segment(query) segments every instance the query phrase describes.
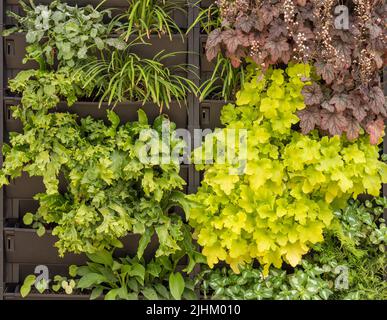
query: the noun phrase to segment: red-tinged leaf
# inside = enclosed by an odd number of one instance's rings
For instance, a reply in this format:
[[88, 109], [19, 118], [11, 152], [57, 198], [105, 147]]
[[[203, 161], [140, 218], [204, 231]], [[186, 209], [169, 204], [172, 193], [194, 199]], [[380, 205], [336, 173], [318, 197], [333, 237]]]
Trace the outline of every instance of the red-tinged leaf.
[[342, 69], [347, 69], [351, 67], [351, 58], [352, 54], [351, 45], [348, 44], [342, 41], [335, 41], [333, 44], [336, 50], [337, 54], [336, 65], [337, 65]]
[[366, 125], [366, 130], [367, 132], [370, 136], [370, 143], [376, 145], [374, 144], [378, 144], [380, 139], [384, 134], [384, 123], [383, 119], [379, 118], [376, 121], [370, 122]]
[[234, 54], [237, 49], [240, 42], [238, 35], [236, 31], [231, 29], [223, 32], [222, 36], [224, 44], [225, 44], [230, 55]]
[[334, 32], [335, 38], [340, 38], [343, 42], [348, 43], [353, 43], [354, 39], [353, 35], [345, 29], [335, 29]]
[[309, 106], [315, 105], [319, 105], [321, 103], [323, 96], [322, 92], [319, 85], [315, 83], [311, 85], [305, 86], [302, 91], [302, 93], [304, 97], [305, 104]]
[[288, 32], [286, 26], [283, 22], [283, 20], [278, 18], [279, 19], [275, 19], [274, 23], [270, 24], [269, 33], [269, 38], [272, 39], [280, 37], [281, 35], [286, 36], [287, 36]]
[[383, 33], [382, 29], [377, 25], [375, 24], [368, 24], [367, 27], [368, 27], [370, 36], [372, 40], [381, 37]]
[[361, 32], [357, 25], [358, 24], [350, 23], [349, 26], [349, 30], [348, 30], [349, 32], [355, 39], [361, 36]]
[[342, 112], [347, 108], [352, 108], [348, 105], [352, 103], [351, 102], [347, 94], [337, 94], [333, 96], [329, 102], [329, 104], [334, 105], [336, 109], [337, 112]]
[[238, 57], [234, 56], [230, 56], [229, 58], [230, 58], [231, 63], [234, 68], [238, 68], [240, 66], [241, 62], [241, 61]]
[[212, 31], [208, 36], [206, 44], [206, 49], [211, 48], [209, 47], [214, 47], [218, 45], [222, 42], [222, 32], [220, 29], [216, 29]]
[[364, 107], [365, 103], [363, 98], [361, 94], [358, 92], [354, 91], [350, 94], [349, 98], [351, 102], [348, 107], [352, 111], [352, 115], [355, 117], [358, 122], [362, 122], [363, 120], [367, 115], [367, 113]]
[[348, 140], [352, 141], [358, 138], [360, 129], [360, 127], [359, 123], [356, 119], [352, 118], [347, 118], [348, 126], [347, 125], [346, 135], [348, 139]]
[[356, 119], [359, 122], [363, 121], [363, 120], [367, 115], [367, 113], [362, 106], [358, 106], [360, 107], [354, 108], [352, 109], [352, 113], [353, 115]]
[[311, 29], [310, 28], [303, 26], [305, 25], [300, 25], [297, 30], [298, 33], [302, 33], [306, 40], [310, 40], [315, 39], [315, 35]]
[[348, 124], [348, 122], [346, 118], [343, 114], [335, 112], [330, 112], [326, 110], [323, 110], [321, 114], [321, 127], [323, 130], [327, 130], [331, 135], [340, 135], [345, 131], [346, 131]]
[[385, 118], [387, 115], [385, 101], [385, 97], [383, 92], [381, 88], [376, 86], [370, 90], [369, 95], [369, 108], [376, 114], [382, 114]]
[[320, 75], [327, 84], [331, 84], [335, 78], [334, 67], [332, 64], [328, 63], [327, 64], [323, 63], [315, 63], [316, 71], [318, 75]]
[[255, 23], [255, 19], [251, 16], [245, 15], [240, 15], [242, 16], [238, 16], [235, 23], [235, 28], [239, 29], [246, 33], [250, 32], [253, 27]]
[[284, 51], [282, 54], [281, 60], [282, 58], [283, 63], [287, 65], [291, 58], [291, 52], [289, 49], [288, 51]]
[[269, 40], [265, 45], [265, 47], [269, 52], [271, 56], [273, 62], [275, 62], [279, 61], [284, 52], [285, 52], [289, 50], [289, 45], [286, 40], [287, 39], [282, 39], [280, 40]]
[[375, 51], [372, 51], [372, 53], [373, 59], [378, 69], [381, 69], [382, 68], [384, 63], [382, 57], [380, 53]]
[[[262, 20], [264, 19], [258, 18], [256, 19], [255, 18], [254, 24], [254, 28], [259, 31], [261, 32], [265, 29], [266, 25], [264, 21]], [[258, 17], [258, 15], [256, 16]]]
[[274, 5], [270, 4], [265, 4], [260, 8], [258, 18], [259, 19], [261, 18], [266, 25], [269, 25], [272, 21], [273, 19], [279, 15], [279, 11], [278, 10]]
[[321, 113], [320, 109], [316, 106], [312, 106], [314, 107], [309, 107], [305, 109], [298, 111], [297, 114], [300, 119], [300, 125], [303, 134], [306, 134], [313, 130], [316, 126], [320, 126], [321, 120]]
[[212, 61], [217, 55], [220, 50], [220, 46], [218, 45], [214, 47], [210, 47], [206, 49], [206, 57], [208, 61]]
[[322, 108], [330, 112], [334, 112], [335, 110], [335, 109], [334, 105], [333, 105], [326, 101], [324, 101], [321, 105]]
[[236, 33], [237, 38], [238, 36], [239, 45], [246, 47], [247, 47], [251, 44], [250, 43], [249, 35], [244, 33], [240, 30], [237, 30]]

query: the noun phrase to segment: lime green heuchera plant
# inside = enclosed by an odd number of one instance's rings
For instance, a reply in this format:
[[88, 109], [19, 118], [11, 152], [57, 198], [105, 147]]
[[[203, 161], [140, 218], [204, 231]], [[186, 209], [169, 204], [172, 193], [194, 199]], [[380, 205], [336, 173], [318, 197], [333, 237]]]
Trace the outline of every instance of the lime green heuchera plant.
[[[236, 273], [240, 270], [238, 266], [256, 259], [264, 266], [263, 271], [266, 276], [271, 265], [280, 268], [284, 262], [294, 266], [299, 264], [312, 245], [323, 241], [323, 231], [330, 228], [334, 209], [344, 208], [349, 198], [365, 193], [378, 196], [381, 184], [387, 181], [385, 163], [379, 161], [378, 147], [370, 144], [369, 137], [364, 135], [355, 141], [349, 141], [345, 136], [321, 137], [317, 130], [306, 136], [292, 129], [299, 121], [295, 111], [305, 108], [304, 100], [301, 91], [309, 83], [311, 68], [306, 64], [289, 65], [285, 71], [270, 69], [264, 74], [253, 63], [246, 68], [248, 74], [243, 88], [237, 95], [236, 105], [228, 104], [223, 109], [221, 120], [225, 127], [206, 137], [206, 143], [194, 152], [195, 157], [203, 156], [206, 162], [197, 168], [205, 171], [204, 179], [198, 193], [189, 197], [202, 205], [191, 210], [189, 220], [195, 231], [196, 236], [210, 267], [221, 261], [226, 261]], [[204, 146], [210, 146], [215, 151], [227, 146], [228, 140], [225, 136], [227, 129], [247, 130], [247, 159], [241, 175], [229, 173], [237, 171], [242, 147], [236, 144], [234, 156], [227, 156], [225, 163], [213, 156]]]

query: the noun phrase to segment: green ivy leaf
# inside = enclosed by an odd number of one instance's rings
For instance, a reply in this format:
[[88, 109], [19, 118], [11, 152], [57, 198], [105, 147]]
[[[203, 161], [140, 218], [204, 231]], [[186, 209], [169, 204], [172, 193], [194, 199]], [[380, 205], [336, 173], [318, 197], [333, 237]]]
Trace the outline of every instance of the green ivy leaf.
[[25, 297], [30, 293], [32, 285], [34, 284], [36, 280], [36, 276], [34, 275], [28, 275], [25, 279], [23, 284], [20, 289], [21, 296], [24, 298]]
[[23, 223], [26, 225], [31, 225], [33, 222], [34, 215], [31, 213], [26, 213], [23, 217]]
[[41, 224], [40, 224], [37, 230], [37, 234], [40, 238], [41, 237], [45, 234], [45, 230], [46, 231], [44, 226]]

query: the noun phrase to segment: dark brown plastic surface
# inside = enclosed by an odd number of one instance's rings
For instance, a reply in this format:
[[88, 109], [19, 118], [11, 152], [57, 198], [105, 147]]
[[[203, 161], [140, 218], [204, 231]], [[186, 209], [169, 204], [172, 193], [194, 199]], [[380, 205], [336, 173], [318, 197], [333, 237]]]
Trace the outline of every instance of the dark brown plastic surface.
[[[41, 237], [37, 235], [36, 230], [24, 228], [10, 227], [4, 227], [4, 234], [5, 258], [6, 263], [29, 264], [39, 264], [43, 265], [50, 264], [60, 264], [64, 265], [77, 264], [85, 264], [88, 258], [83, 254], [77, 254], [69, 253], [65, 254], [63, 258], [58, 256], [57, 248], [54, 245], [57, 240], [49, 231]], [[139, 234], [130, 234], [121, 239], [124, 246], [122, 249], [115, 249], [116, 256], [127, 256], [125, 255], [135, 256], [140, 238]], [[146, 249], [144, 253], [144, 258], [148, 260], [152, 258], [158, 247], [158, 241], [155, 235]]]
[[[149, 39], [147, 44], [140, 43], [135, 45], [133, 48], [133, 52], [143, 58], [151, 59], [162, 50], [165, 54], [168, 53], [179, 52], [174, 56], [163, 60], [163, 63], [168, 66], [187, 63], [187, 39], [179, 34], [172, 35], [172, 40], [167, 36], [159, 37], [155, 35], [151, 35]], [[5, 67], [11, 69], [26, 69], [37, 68], [38, 64], [34, 62], [23, 63], [23, 59], [26, 54], [26, 48], [28, 45], [25, 37], [26, 33], [16, 33], [4, 38], [5, 60]]]
[[[76, 114], [82, 117], [92, 116], [93, 118], [98, 119], [107, 120], [107, 110], [113, 109], [115, 113], [117, 113], [120, 118], [122, 123], [138, 120], [138, 110], [141, 109], [147, 114], [149, 122], [152, 123], [160, 114], [164, 114], [168, 119], [176, 124], [176, 128], [186, 128], [188, 124], [188, 111], [187, 107], [184, 103], [172, 102], [169, 109], [164, 107], [162, 111], [153, 103], [131, 102], [119, 103], [115, 106], [110, 106], [106, 103], [103, 103], [99, 108], [99, 102], [77, 102], [69, 108], [65, 102], [61, 102], [53, 111], [58, 112], [68, 112]], [[20, 98], [7, 96], [4, 100], [5, 129], [8, 133], [13, 131], [22, 132], [22, 126], [20, 121], [12, 117], [11, 107], [20, 104]]]
[[7, 285], [5, 289], [4, 296], [4, 300], [90, 300], [90, 296], [86, 294], [73, 294], [69, 295], [61, 293], [62, 294], [48, 293], [42, 294], [33, 292], [29, 294], [26, 298], [23, 298], [20, 293], [20, 285]]
[[[4, 189], [0, 188], [0, 243], [0, 300], [4, 299], [3, 298], [4, 286], [4, 255], [3, 227], [4, 215], [3, 217], [4, 209]], [[4, 81], [5, 72], [4, 63], [4, 46], [3, 40], [2, 33], [4, 25], [4, 13], [5, 5], [4, 1], [0, 1], [0, 103], [4, 102], [3, 101], [5, 84]], [[0, 108], [0, 147], [2, 147], [4, 138], [4, 119], [3, 108]], [[3, 163], [3, 157], [0, 151], [0, 167]]]

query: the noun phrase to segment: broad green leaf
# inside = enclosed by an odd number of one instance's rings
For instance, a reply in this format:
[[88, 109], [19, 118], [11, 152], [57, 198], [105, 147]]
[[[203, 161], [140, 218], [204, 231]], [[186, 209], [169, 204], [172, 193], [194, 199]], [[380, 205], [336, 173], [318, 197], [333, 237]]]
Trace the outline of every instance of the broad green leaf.
[[171, 294], [175, 300], [180, 300], [182, 295], [184, 291], [185, 286], [185, 282], [183, 276], [181, 275], [182, 274], [178, 272], [176, 273], [171, 273], [169, 277], [169, 287]]
[[26, 225], [31, 225], [33, 221], [34, 215], [31, 213], [26, 213], [23, 217], [23, 223]]
[[94, 300], [98, 298], [102, 295], [103, 291], [103, 287], [95, 287], [92, 291], [90, 296], [90, 300]]
[[87, 256], [91, 261], [109, 266], [112, 266], [113, 264], [113, 258], [111, 253], [105, 250], [100, 251], [95, 253], [88, 253]]
[[82, 289], [90, 288], [91, 287], [100, 284], [105, 281], [106, 281], [106, 279], [103, 275], [95, 273], [88, 273], [83, 276], [80, 279], [77, 285], [77, 288]]
[[158, 295], [156, 291], [153, 288], [149, 287], [145, 287], [141, 292], [147, 300], [158, 300]]
[[128, 273], [128, 275], [134, 277], [138, 277], [143, 281], [144, 281], [145, 275], [145, 270], [144, 266], [138, 263], [134, 263], [131, 267], [131, 269]]
[[36, 280], [36, 276], [34, 275], [28, 275], [25, 279], [23, 284], [20, 289], [21, 296], [24, 298], [30, 293], [32, 285], [34, 284]]

